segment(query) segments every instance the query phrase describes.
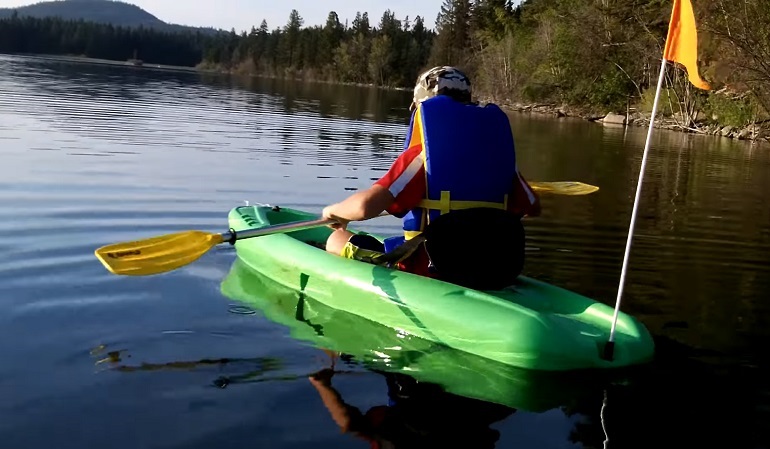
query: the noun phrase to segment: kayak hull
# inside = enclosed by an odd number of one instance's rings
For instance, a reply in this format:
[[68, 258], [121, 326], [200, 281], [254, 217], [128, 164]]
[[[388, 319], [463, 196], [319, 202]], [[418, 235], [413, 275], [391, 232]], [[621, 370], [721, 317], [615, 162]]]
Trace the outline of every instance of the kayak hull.
[[[575, 293], [522, 275], [515, 284], [498, 291], [479, 291], [397, 270], [348, 259], [328, 253], [320, 248], [332, 230], [328, 226], [309, 229], [235, 241], [237, 256], [247, 267], [286, 287], [302, 293], [329, 307], [342, 310], [380, 324], [395, 331], [519, 368], [550, 371], [620, 368], [650, 362], [654, 354], [654, 343], [647, 329], [633, 317], [621, 312], [617, 322], [613, 360], [605, 360], [601, 355], [608, 338], [614, 311], [612, 307]], [[230, 227], [236, 231], [293, 222], [317, 219], [317, 215], [293, 209], [264, 206], [243, 206], [231, 209], [228, 218]]]
[[585, 399], [593, 398], [608, 383], [630, 383], [635, 379], [623, 370], [604, 371], [607, 376], [597, 376], [594, 372], [582, 376], [571, 373], [527, 370], [500, 363], [412, 336], [404, 335], [393, 329], [339, 309], [334, 309], [289, 287], [279, 284], [263, 274], [253, 270], [237, 258], [220, 287], [223, 295], [247, 306], [257, 314], [285, 328], [293, 339], [320, 349], [344, 354], [345, 367], [349, 370], [354, 364], [368, 371], [406, 375], [421, 383], [437, 384], [445, 392], [531, 412], [541, 412], [559, 407], [575, 407]]

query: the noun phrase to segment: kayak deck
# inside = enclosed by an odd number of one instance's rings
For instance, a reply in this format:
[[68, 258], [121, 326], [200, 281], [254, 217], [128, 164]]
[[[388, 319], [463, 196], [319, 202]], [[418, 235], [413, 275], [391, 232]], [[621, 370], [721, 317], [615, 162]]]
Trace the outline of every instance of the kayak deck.
[[[332, 230], [328, 226], [309, 229], [236, 241], [235, 246], [239, 258], [250, 268], [287, 287], [300, 291], [327, 306], [343, 310], [383, 325], [405, 335], [410, 335], [513, 366], [530, 369], [559, 371], [601, 368], [615, 368], [645, 363], [654, 356], [654, 345], [648, 330], [632, 316], [620, 312], [617, 323], [613, 361], [603, 360], [602, 354], [611, 327], [613, 308], [576, 293], [521, 275], [516, 283], [502, 290], [479, 291], [397, 270], [348, 259], [328, 253], [321, 248]], [[262, 206], [241, 206], [230, 210], [229, 224], [235, 231], [292, 222], [317, 219], [317, 215], [293, 209]], [[372, 235], [380, 240], [385, 237]]]

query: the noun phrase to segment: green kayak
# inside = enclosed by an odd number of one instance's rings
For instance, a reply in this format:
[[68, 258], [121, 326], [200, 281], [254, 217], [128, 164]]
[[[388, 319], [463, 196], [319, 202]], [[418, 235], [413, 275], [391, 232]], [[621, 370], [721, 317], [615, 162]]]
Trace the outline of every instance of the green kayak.
[[344, 358], [347, 362], [371, 371], [404, 374], [422, 382], [438, 385], [446, 392], [532, 412], [540, 412], [559, 407], [573, 407], [599, 390], [605, 381], [628, 383], [627, 373], [612, 372], [612, 377], [576, 376], [572, 373], [527, 370], [507, 365], [408, 335], [356, 315], [326, 305], [249, 268], [243, 260], [237, 258], [221, 285], [223, 295], [247, 306], [271, 321], [285, 327], [294, 339], [320, 349], [337, 351], [352, 357]]
[[[521, 275], [517, 283], [499, 291], [479, 291], [397, 270], [335, 256], [319, 248], [332, 230], [326, 226], [307, 229], [238, 240], [234, 243], [238, 257], [249, 269], [262, 274], [281, 285], [303, 294], [330, 308], [344, 311], [396, 331], [401, 335], [414, 337], [518, 368], [549, 371], [619, 368], [646, 363], [653, 359], [654, 343], [647, 329], [633, 317], [621, 312], [617, 321], [613, 361], [604, 360], [602, 352], [609, 336], [614, 308], [567, 290]], [[258, 205], [232, 208], [228, 218], [230, 227], [236, 231], [317, 219], [318, 215], [294, 209]]]

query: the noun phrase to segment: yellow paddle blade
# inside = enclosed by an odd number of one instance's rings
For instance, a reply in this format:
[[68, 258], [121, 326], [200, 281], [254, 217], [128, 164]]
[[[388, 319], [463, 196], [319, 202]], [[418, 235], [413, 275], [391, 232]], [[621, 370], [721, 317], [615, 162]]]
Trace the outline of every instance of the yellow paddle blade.
[[529, 182], [529, 184], [537, 193], [547, 193], [565, 195], [583, 195], [592, 193], [599, 190], [599, 187], [579, 182], [574, 182], [565, 181], [561, 182]]
[[110, 272], [120, 275], [143, 276], [168, 272], [193, 262], [215, 246], [223, 242], [222, 234], [207, 233], [202, 231], [185, 231], [141, 240], [107, 245], [96, 250], [95, 255]]

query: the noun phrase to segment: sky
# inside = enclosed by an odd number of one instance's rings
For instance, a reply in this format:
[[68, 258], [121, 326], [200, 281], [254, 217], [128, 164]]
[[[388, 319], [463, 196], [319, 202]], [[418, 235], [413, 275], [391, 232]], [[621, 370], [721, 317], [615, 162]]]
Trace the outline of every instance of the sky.
[[[336, 11], [341, 22], [351, 24], [357, 11], [368, 12], [371, 26], [376, 26], [386, 9], [390, 9], [398, 19], [403, 20], [407, 15], [411, 21], [418, 15], [424, 18], [426, 27], [433, 28], [443, 0], [245, 0], [123, 0], [141, 7], [165, 22], [183, 25], [211, 27], [229, 30], [234, 27], [238, 32], [248, 30], [253, 26], [258, 27], [265, 18], [269, 28], [283, 27], [287, 22], [291, 9], [296, 9], [304, 21], [304, 26], [323, 25], [330, 11]], [[0, 0], [0, 7], [15, 7], [36, 3], [40, 0]]]

